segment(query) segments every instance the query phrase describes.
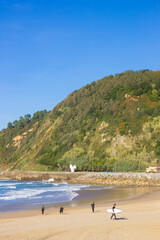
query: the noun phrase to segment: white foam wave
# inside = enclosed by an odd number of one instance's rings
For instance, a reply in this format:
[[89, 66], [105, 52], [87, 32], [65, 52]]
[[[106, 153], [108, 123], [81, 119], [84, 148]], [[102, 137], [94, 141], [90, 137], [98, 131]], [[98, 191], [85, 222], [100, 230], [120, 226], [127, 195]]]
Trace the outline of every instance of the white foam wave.
[[52, 188], [35, 189], [26, 189], [15, 191], [17, 190], [12, 190], [7, 192], [3, 195], [0, 196], [0, 200], [9, 200], [22, 199], [35, 197], [36, 198], [41, 196], [38, 196], [38, 195], [49, 192], [59, 192], [70, 193], [68, 194], [72, 195], [72, 190], [75, 191], [80, 188], [76, 188], [72, 189], [71, 188], [67, 189], [67, 187], [63, 187], [58, 189]]
[[[64, 194], [68, 198], [72, 200], [76, 195], [77, 197], [77, 193], [74, 192], [80, 190], [81, 187], [80, 186], [72, 185], [71, 186], [67, 185], [62, 185], [61, 187], [57, 188], [52, 187], [37, 189], [33, 189], [27, 188], [19, 190], [15, 190], [7, 191], [5, 194], [1, 195], [0, 196], [0, 200], [11, 200], [20, 199], [35, 198], [39, 198], [43, 196], [39, 196], [39, 195], [50, 192], [55, 193], [57, 192], [57, 196], [58, 199], [60, 194]], [[9, 188], [14, 188], [14, 186], [9, 186]], [[48, 194], [44, 195], [47, 197]], [[54, 199], [56, 196], [56, 195], [54, 195]]]
[[[2, 194], [0, 194], [0, 200], [6, 200], [11, 201], [9, 200], [24, 199], [28, 199], [30, 200], [35, 199], [52, 198], [53, 202], [70, 201], [74, 198], [79, 195], [76, 191], [83, 190], [96, 190], [105, 189], [105, 187], [104, 187], [100, 188], [95, 186], [85, 185], [69, 185], [66, 183], [51, 183], [45, 184], [41, 182], [20, 182], [2, 183], [1, 181], [0, 185], [2, 188], [6, 187], [6, 192]], [[22, 184], [21, 186], [16, 188], [16, 184], [17, 186], [18, 184]], [[106, 187], [107, 188], [112, 188], [110, 187]], [[20, 188], [22, 189], [17, 189]]]
[[52, 183], [54, 187], [55, 186], [59, 186], [59, 183]]
[[43, 183], [51, 183], [55, 180], [52, 178], [51, 178], [47, 180], [42, 180]]
[[48, 180], [46, 181], [49, 182], [49, 183], [55, 181], [53, 180], [55, 179], [51, 178]]
[[12, 191], [5, 193], [5, 195], [4, 196], [0, 196], [0, 200], [9, 200], [22, 199], [32, 197], [43, 193], [47, 191], [46, 190], [38, 189], [40, 190], [30, 189], [24, 189], [22, 190], [16, 191]]
[[68, 183], [64, 181], [65, 182], [61, 182], [63, 183], [61, 184], [68, 185]]
[[0, 186], [4, 187], [9, 186], [13, 186], [21, 184], [22, 183], [0, 183]]
[[9, 186], [6, 188], [12, 189], [16, 189], [16, 186]]
[[[38, 197], [38, 196], [34, 197], [29, 197], [29, 199], [42, 199], [43, 197], [44, 196], [39, 197], [41, 196]], [[52, 196], [52, 195], [51, 194], [51, 196]]]
[[72, 192], [72, 198], [69, 200], [71, 200], [79, 195], [78, 193], [74, 192]]

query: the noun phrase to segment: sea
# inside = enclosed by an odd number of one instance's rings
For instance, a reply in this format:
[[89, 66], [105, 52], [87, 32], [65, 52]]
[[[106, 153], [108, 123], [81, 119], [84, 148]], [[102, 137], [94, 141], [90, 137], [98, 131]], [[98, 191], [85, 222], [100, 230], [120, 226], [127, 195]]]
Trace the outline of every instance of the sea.
[[85, 190], [93, 191], [111, 188], [112, 187], [105, 187], [86, 185], [70, 185], [66, 183], [54, 183], [50, 181], [18, 181], [6, 180], [4, 181], [0, 181], [0, 212], [9, 212], [14, 211], [25, 210], [39, 207], [44, 204], [45, 205], [60, 203], [69, 202], [76, 198], [80, 194], [77, 192]]
[[60, 183], [54, 183], [54, 179], [48, 179], [50, 180], [34, 181], [26, 181], [4, 180], [0, 180], [0, 213], [20, 211], [35, 209], [41, 209], [41, 206], [44, 205], [49, 208], [57, 208], [60, 206], [65, 206], [73, 207], [77, 206], [84, 205], [90, 206], [91, 201], [96, 201], [96, 205], [99, 202], [106, 204], [108, 203], [112, 205], [113, 202], [118, 202], [121, 200], [127, 200], [139, 197], [150, 192], [156, 191], [154, 188], [140, 187], [123, 187], [107, 186], [85, 185], [77, 185], [67, 184], [66, 182]]

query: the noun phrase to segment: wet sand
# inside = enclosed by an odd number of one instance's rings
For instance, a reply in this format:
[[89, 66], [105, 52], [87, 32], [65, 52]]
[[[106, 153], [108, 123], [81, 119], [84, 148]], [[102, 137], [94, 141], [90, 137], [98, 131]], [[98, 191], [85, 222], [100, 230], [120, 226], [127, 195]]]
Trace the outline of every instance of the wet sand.
[[68, 202], [48, 203], [44, 202], [33, 204], [17, 203], [19, 204], [11, 204], [0, 206], [0, 213], [10, 212], [25, 211], [37, 209], [41, 209], [42, 204], [44, 204], [47, 209], [59, 209], [60, 206], [69, 207], [86, 206], [84, 205], [89, 206], [92, 201], [94, 201], [99, 204], [100, 203], [106, 203], [115, 201], [119, 201], [127, 199], [131, 199], [136, 198], [149, 192], [155, 191], [155, 187], [107, 187], [105, 188], [104, 186], [100, 187], [96, 186], [91, 186], [91, 190], [82, 190], [82, 189], [75, 192], [76, 196], [73, 200]]
[[123, 210], [121, 214], [117, 214], [118, 220], [110, 220], [110, 214], [106, 213], [106, 209], [111, 208], [113, 201], [110, 201], [105, 203], [100, 201], [96, 202], [95, 213], [91, 213], [91, 206], [82, 205], [79, 207], [65, 207], [63, 216], [59, 214], [58, 209], [46, 209], [45, 215], [41, 215], [39, 210], [0, 214], [0, 239], [17, 240], [23, 239], [28, 240], [43, 240], [41, 239], [50, 240], [94, 240], [123, 239], [125, 240], [160, 239], [160, 198], [160, 191], [147, 193], [134, 199], [117, 201], [117, 207]]

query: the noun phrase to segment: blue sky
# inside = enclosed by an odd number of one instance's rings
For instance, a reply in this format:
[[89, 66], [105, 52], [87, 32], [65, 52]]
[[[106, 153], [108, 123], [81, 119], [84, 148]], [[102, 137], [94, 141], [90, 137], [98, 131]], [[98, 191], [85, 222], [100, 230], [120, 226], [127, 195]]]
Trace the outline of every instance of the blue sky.
[[141, 1], [133, 0], [128, 1], [118, 0], [23, 0], [0, 0], [0, 129], [7, 127], [7, 123], [18, 119], [26, 114], [32, 114], [37, 111], [45, 109], [51, 110], [71, 92], [91, 82], [110, 74], [113, 74], [129, 70], [149, 69], [156, 70], [160, 69], [159, 63], [160, 49], [160, 1], [150, 0]]

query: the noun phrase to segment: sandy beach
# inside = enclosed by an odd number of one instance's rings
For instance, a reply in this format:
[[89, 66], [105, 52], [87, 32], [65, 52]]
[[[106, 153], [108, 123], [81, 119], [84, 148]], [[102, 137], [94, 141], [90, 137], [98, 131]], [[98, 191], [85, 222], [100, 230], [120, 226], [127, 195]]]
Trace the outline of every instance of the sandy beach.
[[149, 193], [135, 199], [117, 202], [117, 208], [123, 209], [123, 212], [117, 215], [118, 220], [110, 220], [110, 214], [105, 212], [107, 209], [112, 207], [112, 202], [107, 204], [97, 203], [95, 209], [95, 213], [91, 213], [91, 206], [85, 206], [70, 208], [72, 207], [65, 207], [63, 216], [59, 214], [58, 209], [46, 209], [45, 214], [42, 216], [39, 210], [36, 210], [20, 212], [4, 213], [0, 214], [0, 239], [14, 240], [18, 240], [22, 239], [27, 240], [49, 240], [53, 239], [56, 240], [107, 240], [122, 239], [126, 240], [159, 239], [160, 233], [160, 191]]

